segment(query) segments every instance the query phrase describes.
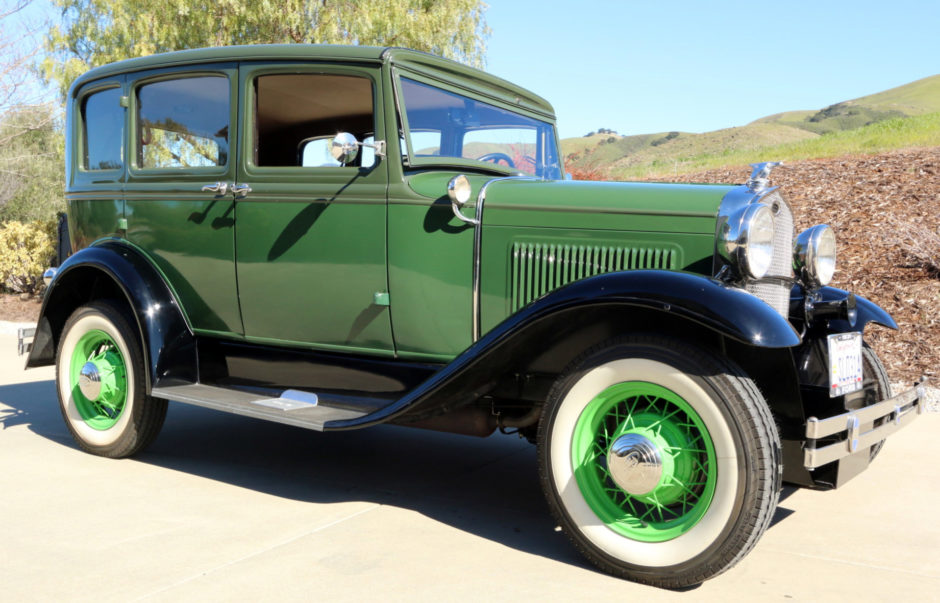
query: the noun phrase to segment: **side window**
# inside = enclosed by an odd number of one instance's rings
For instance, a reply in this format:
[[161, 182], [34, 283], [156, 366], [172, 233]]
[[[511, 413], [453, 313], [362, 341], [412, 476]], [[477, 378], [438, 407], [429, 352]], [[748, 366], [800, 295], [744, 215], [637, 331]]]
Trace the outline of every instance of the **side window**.
[[123, 167], [123, 143], [124, 109], [120, 106], [121, 89], [113, 88], [91, 94], [83, 99], [81, 107], [84, 146], [81, 157], [81, 169], [96, 171], [119, 169]]
[[138, 133], [137, 164], [141, 169], [210, 167], [227, 165], [229, 150], [230, 89], [228, 79], [222, 76], [201, 76], [161, 81], [141, 86], [137, 91]]
[[[351, 132], [360, 142], [369, 142], [374, 132], [373, 97], [372, 81], [363, 77], [326, 74], [271, 74], [257, 77], [254, 81], [255, 107], [255, 140], [253, 162], [258, 167], [335, 167], [340, 166], [329, 153], [330, 142], [337, 132]], [[370, 149], [362, 148], [358, 157], [356, 167], [371, 167], [375, 163], [374, 153]]]

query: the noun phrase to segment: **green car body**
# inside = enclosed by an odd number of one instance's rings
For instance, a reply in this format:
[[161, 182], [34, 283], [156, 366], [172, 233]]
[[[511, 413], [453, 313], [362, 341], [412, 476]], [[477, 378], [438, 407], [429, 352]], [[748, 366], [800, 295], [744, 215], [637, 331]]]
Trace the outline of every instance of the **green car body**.
[[[68, 96], [67, 197], [72, 254], [50, 284], [27, 366], [58, 363], [62, 411], [82, 448], [112, 457], [133, 454], [156, 436], [169, 399], [320, 430], [355, 429], [388, 422], [477, 435], [513, 429], [537, 443], [548, 503], [577, 546], [604, 571], [664, 586], [692, 585], [733, 565], [767, 526], [782, 479], [809, 488], [834, 488], [865, 468], [893, 423], [907, 423], [924, 405], [916, 390], [892, 398], [882, 367], [858, 336], [870, 322], [897, 327], [884, 311], [862, 298], [829, 287], [832, 233], [822, 226], [794, 238], [792, 216], [781, 192], [766, 185], [772, 166], [761, 165], [745, 186], [565, 181], [551, 104], [506, 81], [438, 57], [403, 49], [290, 45], [206, 49], [151, 56], [96, 68], [77, 79]], [[845, 363], [859, 383], [837, 381], [834, 359]], [[602, 452], [593, 454], [591, 440], [603, 432]]]

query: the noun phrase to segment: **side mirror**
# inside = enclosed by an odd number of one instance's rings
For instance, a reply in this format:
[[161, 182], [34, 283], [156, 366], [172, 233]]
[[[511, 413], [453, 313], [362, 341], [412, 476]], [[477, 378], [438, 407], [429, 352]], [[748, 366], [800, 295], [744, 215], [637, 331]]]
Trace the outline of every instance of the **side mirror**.
[[347, 165], [357, 158], [360, 144], [354, 135], [346, 132], [340, 132], [333, 138], [330, 149], [330, 153], [334, 159], [344, 165]]

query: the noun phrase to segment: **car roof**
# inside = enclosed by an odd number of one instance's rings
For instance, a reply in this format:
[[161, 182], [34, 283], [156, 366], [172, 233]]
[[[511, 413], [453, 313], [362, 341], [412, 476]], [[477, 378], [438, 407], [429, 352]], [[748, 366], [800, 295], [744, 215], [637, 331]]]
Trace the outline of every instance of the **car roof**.
[[74, 96], [81, 87], [93, 81], [123, 74], [149, 70], [207, 63], [245, 61], [322, 60], [362, 63], [389, 63], [446, 83], [466, 83], [473, 90], [535, 112], [554, 121], [554, 110], [547, 100], [523, 88], [478, 69], [428, 53], [404, 48], [310, 44], [270, 44], [204, 48], [171, 52], [124, 60], [91, 69], [76, 79], [70, 90], [70, 98]]

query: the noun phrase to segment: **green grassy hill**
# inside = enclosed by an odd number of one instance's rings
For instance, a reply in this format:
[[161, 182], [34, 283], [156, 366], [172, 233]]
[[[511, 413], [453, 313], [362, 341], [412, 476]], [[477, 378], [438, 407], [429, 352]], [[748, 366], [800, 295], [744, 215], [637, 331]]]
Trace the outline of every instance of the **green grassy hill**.
[[762, 146], [756, 145], [749, 148], [743, 145], [737, 148], [717, 147], [687, 154], [678, 154], [672, 157], [655, 157], [639, 155], [622, 159], [606, 168], [602, 176], [610, 179], [619, 180], [641, 179], [656, 176], [662, 177], [732, 165], [742, 165], [762, 161], [788, 161], [854, 154], [872, 154], [900, 148], [940, 146], [940, 112], [911, 117], [891, 119], [854, 129], [810, 136], [799, 140]]
[[630, 136], [604, 135], [566, 139], [561, 142], [567, 169], [574, 173], [599, 173], [611, 178], [640, 177], [678, 173], [737, 162], [751, 162], [765, 158], [788, 159], [831, 156], [838, 153], [869, 152], [912, 146], [940, 145], [940, 74], [905, 85], [856, 99], [838, 103], [817, 111], [791, 111], [765, 117], [743, 126], [699, 134], [675, 132]]

